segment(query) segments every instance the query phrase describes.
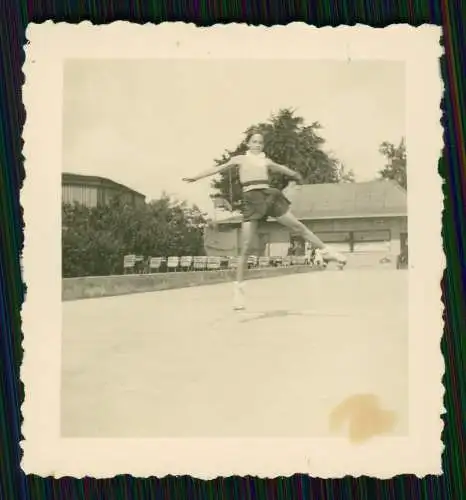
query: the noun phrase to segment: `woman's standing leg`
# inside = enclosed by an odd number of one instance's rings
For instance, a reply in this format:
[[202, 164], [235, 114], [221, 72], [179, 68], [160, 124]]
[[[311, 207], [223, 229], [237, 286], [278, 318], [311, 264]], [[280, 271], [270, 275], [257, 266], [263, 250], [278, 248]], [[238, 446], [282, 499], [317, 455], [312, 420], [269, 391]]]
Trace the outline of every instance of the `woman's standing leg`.
[[234, 309], [244, 309], [244, 285], [243, 281], [244, 277], [244, 272], [246, 268], [249, 254], [252, 245], [252, 241], [257, 232], [258, 224], [258, 220], [252, 220], [242, 222], [241, 241], [241, 248], [237, 270], [235, 288]]

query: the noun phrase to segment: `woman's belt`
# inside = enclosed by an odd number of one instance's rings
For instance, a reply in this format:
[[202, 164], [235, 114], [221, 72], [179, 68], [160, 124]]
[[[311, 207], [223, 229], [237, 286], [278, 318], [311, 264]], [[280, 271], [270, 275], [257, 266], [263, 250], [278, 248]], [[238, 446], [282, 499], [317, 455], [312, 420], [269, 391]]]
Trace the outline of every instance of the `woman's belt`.
[[269, 187], [269, 183], [268, 179], [266, 180], [257, 180], [249, 181], [242, 183], [241, 183], [243, 188], [256, 187], [262, 187], [267, 188]]

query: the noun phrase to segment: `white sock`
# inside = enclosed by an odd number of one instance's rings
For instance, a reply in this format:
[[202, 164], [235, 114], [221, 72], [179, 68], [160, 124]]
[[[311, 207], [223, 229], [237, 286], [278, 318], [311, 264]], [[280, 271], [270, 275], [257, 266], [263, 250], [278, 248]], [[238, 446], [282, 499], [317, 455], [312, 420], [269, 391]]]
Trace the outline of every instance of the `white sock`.
[[244, 309], [244, 286], [243, 288], [244, 283], [242, 282], [235, 281], [234, 284], [234, 308], [237, 309]]

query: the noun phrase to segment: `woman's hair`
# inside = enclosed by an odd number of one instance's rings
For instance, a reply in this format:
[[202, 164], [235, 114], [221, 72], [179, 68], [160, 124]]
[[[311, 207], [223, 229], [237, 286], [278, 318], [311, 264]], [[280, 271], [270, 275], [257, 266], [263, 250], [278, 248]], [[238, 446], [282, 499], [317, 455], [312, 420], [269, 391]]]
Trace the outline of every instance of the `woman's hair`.
[[253, 136], [256, 135], [261, 135], [265, 141], [265, 139], [264, 135], [260, 130], [254, 129], [247, 133], [245, 140], [246, 144], [248, 144]]

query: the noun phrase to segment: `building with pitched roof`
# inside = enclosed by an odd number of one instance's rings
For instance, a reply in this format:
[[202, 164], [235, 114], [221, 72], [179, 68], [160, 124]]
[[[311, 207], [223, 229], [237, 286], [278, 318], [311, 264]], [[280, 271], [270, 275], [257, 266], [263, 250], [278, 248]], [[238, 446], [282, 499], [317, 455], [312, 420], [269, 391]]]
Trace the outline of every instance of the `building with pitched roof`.
[[[387, 180], [377, 180], [368, 182], [355, 183], [317, 184], [298, 186], [284, 192], [292, 203], [292, 210], [296, 217], [306, 225], [324, 241], [344, 252], [377, 252], [398, 255], [407, 243], [407, 192], [395, 182]], [[205, 247], [208, 255], [238, 255], [240, 247], [240, 234], [241, 216], [237, 215], [219, 221], [212, 227], [207, 227], [205, 235]], [[253, 245], [253, 253], [258, 255], [279, 256], [286, 256], [295, 237], [273, 219], [270, 218], [260, 226], [258, 238]]]
[[140, 205], [145, 203], [145, 195], [142, 194], [124, 185], [103, 177], [84, 175], [69, 173], [62, 173], [62, 202], [72, 204], [77, 203], [89, 207], [93, 207], [108, 204], [112, 198], [117, 196], [122, 198], [134, 206]]

